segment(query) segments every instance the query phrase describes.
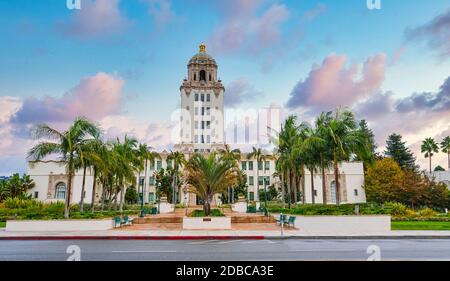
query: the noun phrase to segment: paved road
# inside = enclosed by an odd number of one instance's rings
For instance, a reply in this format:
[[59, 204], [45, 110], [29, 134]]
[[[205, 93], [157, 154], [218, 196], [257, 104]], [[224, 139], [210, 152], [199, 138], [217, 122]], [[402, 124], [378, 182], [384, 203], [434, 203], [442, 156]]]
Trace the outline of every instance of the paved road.
[[370, 256], [377, 258], [379, 246], [381, 260], [450, 260], [450, 239], [410, 239], [352, 240], [347, 239], [339, 240], [274, 239], [272, 240], [121, 240], [27, 241], [0, 241], [0, 260], [48, 260], [61, 261], [66, 260], [71, 255], [66, 253], [68, 246], [77, 245], [80, 249], [81, 260], [195, 260], [348, 260], [367, 260]]

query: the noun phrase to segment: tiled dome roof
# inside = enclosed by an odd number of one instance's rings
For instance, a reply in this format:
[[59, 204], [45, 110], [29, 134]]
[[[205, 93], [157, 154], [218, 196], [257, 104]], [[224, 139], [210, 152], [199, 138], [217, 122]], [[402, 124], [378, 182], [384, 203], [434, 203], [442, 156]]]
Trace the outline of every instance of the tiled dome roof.
[[216, 64], [216, 61], [210, 55], [206, 53], [206, 46], [202, 43], [199, 47], [199, 52], [192, 57], [189, 62], [189, 64]]

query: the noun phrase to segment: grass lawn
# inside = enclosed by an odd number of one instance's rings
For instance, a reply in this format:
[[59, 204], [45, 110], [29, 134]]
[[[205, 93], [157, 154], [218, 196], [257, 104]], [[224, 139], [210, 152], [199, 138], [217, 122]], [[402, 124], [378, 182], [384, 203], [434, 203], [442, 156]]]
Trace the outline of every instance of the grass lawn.
[[391, 229], [394, 230], [450, 230], [450, 221], [441, 222], [433, 221], [392, 221], [391, 224]]
[[6, 222], [0, 222], [0, 228], [2, 228], [6, 227]]

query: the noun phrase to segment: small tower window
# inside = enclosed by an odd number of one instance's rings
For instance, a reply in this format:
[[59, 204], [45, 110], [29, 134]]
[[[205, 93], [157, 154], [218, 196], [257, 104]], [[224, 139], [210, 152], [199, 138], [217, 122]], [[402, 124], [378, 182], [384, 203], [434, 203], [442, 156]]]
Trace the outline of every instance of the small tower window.
[[196, 73], [194, 73], [194, 81], [196, 81]]
[[205, 70], [201, 70], [200, 73], [200, 81], [206, 81], [206, 74]]
[[211, 74], [209, 74], [209, 81], [213, 80], [212, 79]]

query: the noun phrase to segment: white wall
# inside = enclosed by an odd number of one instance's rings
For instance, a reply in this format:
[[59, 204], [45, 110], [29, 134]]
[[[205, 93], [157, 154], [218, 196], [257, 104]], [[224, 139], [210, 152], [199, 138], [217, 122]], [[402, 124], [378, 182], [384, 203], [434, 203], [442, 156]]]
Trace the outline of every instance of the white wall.
[[[387, 232], [391, 231], [391, 217], [388, 215], [376, 215], [366, 216], [363, 215], [359, 216], [296, 216], [295, 227], [296, 228], [303, 232], [325, 235], [348, 234], [373, 234]], [[279, 214], [274, 216], [278, 218]]]
[[112, 219], [107, 219], [103, 220], [35, 220], [7, 221], [6, 226], [6, 232], [25, 232], [56, 231], [88, 231], [107, 230], [113, 228], [114, 224]]
[[[58, 175], [65, 175], [66, 173], [64, 164], [60, 162], [50, 161], [46, 162], [29, 163], [27, 173], [35, 183], [35, 187], [27, 192], [34, 197], [36, 190], [38, 193], [38, 199], [42, 201], [47, 201], [49, 202], [58, 201], [54, 198], [48, 198], [49, 174]], [[71, 203], [79, 203], [81, 199], [81, 195], [83, 176], [83, 170], [77, 170], [73, 179]], [[86, 170], [85, 189], [85, 197], [84, 202], [90, 204], [92, 195], [93, 176], [89, 168]], [[100, 189], [98, 184], [96, 187], [98, 193]], [[65, 179], [61, 181], [67, 184], [67, 180]]]

